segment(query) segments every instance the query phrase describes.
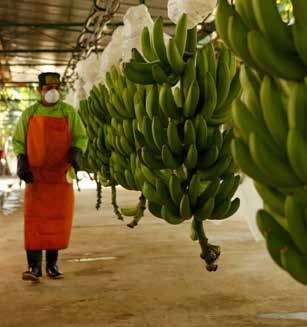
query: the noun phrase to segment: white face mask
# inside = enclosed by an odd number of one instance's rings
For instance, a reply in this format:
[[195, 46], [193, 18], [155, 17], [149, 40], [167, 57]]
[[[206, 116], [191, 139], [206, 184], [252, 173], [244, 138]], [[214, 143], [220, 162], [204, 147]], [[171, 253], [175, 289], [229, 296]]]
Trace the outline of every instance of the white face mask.
[[60, 96], [59, 92], [55, 89], [50, 89], [52, 90], [47, 91], [44, 97], [45, 101], [49, 103], [49, 104], [53, 104], [57, 102], [60, 98]]

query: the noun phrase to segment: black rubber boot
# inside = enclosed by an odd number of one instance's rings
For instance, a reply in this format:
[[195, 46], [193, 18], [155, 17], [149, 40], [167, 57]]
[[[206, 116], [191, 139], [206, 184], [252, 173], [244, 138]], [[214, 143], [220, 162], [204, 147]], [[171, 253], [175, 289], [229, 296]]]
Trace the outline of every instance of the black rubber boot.
[[56, 263], [57, 263], [58, 255], [58, 250], [46, 250], [46, 272], [48, 277], [52, 279], [60, 279], [64, 277], [62, 272], [60, 272]]
[[27, 250], [26, 253], [27, 253], [27, 257], [28, 265], [29, 269], [22, 274], [22, 279], [24, 280], [38, 282], [41, 280], [42, 274], [41, 263], [42, 265], [42, 251], [40, 250]]

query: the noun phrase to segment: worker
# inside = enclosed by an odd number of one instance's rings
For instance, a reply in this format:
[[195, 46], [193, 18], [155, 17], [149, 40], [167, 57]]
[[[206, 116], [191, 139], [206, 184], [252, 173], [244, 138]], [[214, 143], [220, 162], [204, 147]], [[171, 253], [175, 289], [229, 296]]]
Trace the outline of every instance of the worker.
[[18, 121], [13, 139], [14, 152], [17, 156], [17, 176], [26, 183], [24, 199], [24, 244], [27, 256], [28, 270], [22, 274], [22, 280], [40, 281], [42, 276], [42, 250], [46, 250], [46, 275], [53, 279], [63, 278], [63, 274], [57, 266], [58, 250], [67, 248], [69, 243], [74, 207], [74, 196], [72, 184], [67, 182], [66, 175], [71, 166], [78, 171], [82, 154], [86, 151], [88, 140], [84, 126], [77, 112], [69, 105], [60, 100], [60, 77], [58, 73], [49, 72], [39, 74], [39, 85], [37, 89], [40, 94], [40, 101], [25, 110]]

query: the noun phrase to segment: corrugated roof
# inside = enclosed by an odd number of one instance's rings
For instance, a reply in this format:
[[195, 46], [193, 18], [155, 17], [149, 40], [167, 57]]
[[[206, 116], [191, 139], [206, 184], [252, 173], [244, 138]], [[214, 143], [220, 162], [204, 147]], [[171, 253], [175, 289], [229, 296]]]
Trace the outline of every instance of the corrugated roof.
[[[2, 45], [2, 49], [15, 51], [18, 50], [35, 50], [48, 49], [57, 51], [61, 49], [67, 51], [76, 47], [76, 41], [82, 30], [85, 21], [92, 9], [93, 4], [93, 0], [22, 0], [16, 1], [0, 0], [0, 51]], [[55, 53], [50, 52], [18, 53], [10, 52], [12, 53], [0, 53], [0, 59], [2, 75], [6, 72], [5, 78], [15, 82], [32, 81], [36, 81], [38, 73], [51, 69], [63, 73], [68, 62], [71, 56], [71, 52]], [[164, 17], [165, 21], [169, 21], [167, 17], [167, 0], [148, 0], [144, 1], [132, 0], [120, 1], [120, 7], [117, 13], [112, 20], [112, 29], [116, 28], [116, 25], [122, 23], [123, 16], [129, 7], [145, 2], [153, 18], [160, 15]], [[103, 39], [103, 44], [106, 45], [110, 39], [108, 36]], [[38, 65], [29, 67], [25, 64]], [[171, 32], [169, 26], [167, 32]], [[7, 63], [9, 67], [2, 65]], [[52, 65], [59, 65], [55, 67]]]

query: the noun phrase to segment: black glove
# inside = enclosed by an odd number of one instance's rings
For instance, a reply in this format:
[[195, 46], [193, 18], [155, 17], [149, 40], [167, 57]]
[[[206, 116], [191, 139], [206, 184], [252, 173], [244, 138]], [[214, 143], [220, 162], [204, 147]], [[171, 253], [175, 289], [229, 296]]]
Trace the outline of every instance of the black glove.
[[68, 163], [71, 164], [75, 171], [76, 172], [78, 171], [81, 164], [82, 153], [80, 149], [75, 147], [71, 147], [68, 153]]
[[18, 155], [17, 168], [17, 175], [20, 179], [25, 181], [27, 183], [33, 183], [33, 175], [29, 168], [27, 157], [25, 154], [20, 154]]

